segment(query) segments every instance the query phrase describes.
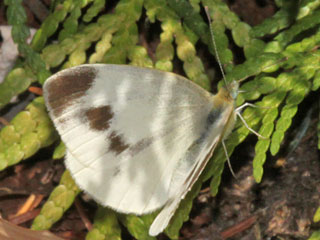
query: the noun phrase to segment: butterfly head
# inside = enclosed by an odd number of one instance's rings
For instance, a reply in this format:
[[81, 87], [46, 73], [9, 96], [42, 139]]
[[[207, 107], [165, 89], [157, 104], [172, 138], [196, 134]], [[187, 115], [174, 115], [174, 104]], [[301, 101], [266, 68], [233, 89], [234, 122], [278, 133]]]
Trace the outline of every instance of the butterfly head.
[[233, 80], [231, 83], [226, 86], [226, 88], [229, 93], [230, 97], [234, 100], [236, 99], [238, 95], [239, 83], [237, 81]]
[[234, 102], [238, 95], [238, 93], [239, 83], [235, 81], [232, 82], [222, 87], [217, 94], [218, 97], [222, 100], [226, 102], [230, 103]]

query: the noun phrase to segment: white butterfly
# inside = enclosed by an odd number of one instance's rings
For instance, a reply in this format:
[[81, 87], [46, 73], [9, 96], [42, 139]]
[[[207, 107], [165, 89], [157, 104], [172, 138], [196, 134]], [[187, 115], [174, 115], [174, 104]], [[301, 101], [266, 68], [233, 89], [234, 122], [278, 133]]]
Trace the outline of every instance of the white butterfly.
[[162, 232], [169, 222], [180, 202], [191, 188], [206, 165], [218, 143], [227, 137], [233, 128], [236, 119], [235, 100], [238, 90], [238, 83], [234, 82], [227, 88], [223, 88], [214, 96], [190, 81], [178, 75], [152, 69], [123, 65], [101, 64], [87, 64], [61, 71], [48, 79], [44, 86], [44, 97], [52, 119], [67, 148], [66, 165], [78, 185], [98, 202], [119, 212], [139, 215], [162, 209], [150, 227], [149, 234], [154, 236]]

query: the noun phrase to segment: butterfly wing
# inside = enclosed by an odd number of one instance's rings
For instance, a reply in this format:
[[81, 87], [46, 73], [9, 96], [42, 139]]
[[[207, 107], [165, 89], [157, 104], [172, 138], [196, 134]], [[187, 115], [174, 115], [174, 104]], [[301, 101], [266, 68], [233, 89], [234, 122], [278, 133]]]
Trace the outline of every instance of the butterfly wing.
[[[206, 133], [208, 129], [208, 117], [212, 111], [212, 95], [186, 79], [177, 75], [151, 69], [120, 65], [111, 65], [96, 64], [92, 65], [84, 65], [62, 71], [49, 78], [44, 85], [44, 96], [51, 117], [68, 150], [66, 158], [66, 164], [77, 184], [101, 204], [115, 209], [119, 212], [141, 214], [151, 212], [163, 206], [170, 200], [176, 198], [177, 190], [191, 173], [192, 169], [199, 164], [200, 159], [205, 158], [206, 151], [199, 156], [187, 154], [197, 142], [209, 139]], [[185, 161], [186, 157], [189, 163], [177, 166]]]
[[[195, 163], [191, 171], [188, 171], [188, 176], [183, 183], [176, 193], [173, 197], [169, 199], [163, 208], [157, 216], [150, 227], [149, 232], [150, 236], [155, 236], [162, 232], [166, 228], [178, 207], [180, 202], [186, 195], [191, 189], [193, 185], [200, 175], [202, 171], [206, 165], [212, 154], [218, 142], [217, 140], [213, 145], [207, 156], [202, 160]], [[177, 171], [178, 176], [180, 171]]]
[[215, 106], [209, 114], [208, 116], [206, 125], [207, 131], [198, 139], [191, 146], [186, 153], [182, 161], [177, 166], [173, 174], [172, 182], [169, 189], [175, 191], [170, 194], [171, 197], [157, 216], [153, 222], [149, 230], [149, 234], [152, 236], [156, 236], [166, 228], [170, 220], [178, 207], [180, 202], [191, 189], [193, 185], [199, 177], [213, 153], [217, 145], [226, 135], [233, 126], [235, 118], [236, 117], [234, 111], [233, 102], [227, 102], [225, 101], [221, 102], [221, 96], [215, 95], [212, 102], [213, 102]]

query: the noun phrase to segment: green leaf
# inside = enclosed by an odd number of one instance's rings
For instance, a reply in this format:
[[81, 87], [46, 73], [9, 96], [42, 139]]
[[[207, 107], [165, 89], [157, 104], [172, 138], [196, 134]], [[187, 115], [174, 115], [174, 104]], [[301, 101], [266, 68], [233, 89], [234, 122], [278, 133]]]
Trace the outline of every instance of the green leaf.
[[256, 55], [262, 54], [264, 50], [266, 45], [265, 42], [259, 39], [250, 39], [252, 40], [248, 43], [244, 45], [244, 52], [245, 56], [247, 59], [253, 57], [258, 56]]
[[244, 46], [249, 44], [251, 39], [249, 35], [249, 31], [251, 30], [251, 27], [247, 24], [243, 22], [238, 22], [238, 23], [235, 28], [232, 29], [232, 36], [236, 44], [240, 47], [244, 47]]
[[63, 214], [72, 204], [75, 198], [80, 191], [73, 180], [69, 172], [65, 171], [61, 179], [59, 184], [53, 191], [46, 202], [43, 206], [39, 215], [35, 218], [31, 228], [34, 230], [43, 230], [48, 229], [56, 222], [61, 218]]
[[105, 6], [105, 0], [95, 0], [88, 10], [87, 11], [85, 15], [84, 14], [83, 19], [85, 22], [89, 22], [95, 17], [99, 14], [99, 12], [103, 10]]
[[25, 91], [30, 85], [30, 84], [36, 80], [35, 76], [29, 71], [27, 69], [21, 68], [15, 68], [6, 76], [4, 82], [0, 83], [0, 107], [4, 107], [13, 97]]
[[104, 208], [100, 206], [97, 211], [94, 220], [93, 228], [89, 231], [86, 237], [86, 240], [106, 240], [110, 239], [117, 240], [121, 240], [121, 230], [115, 213], [111, 210], [107, 208]]
[[66, 147], [65, 145], [61, 140], [59, 144], [55, 149], [52, 157], [54, 159], [59, 159], [63, 158], [66, 152]]
[[317, 231], [313, 232], [310, 238], [307, 239], [309, 240], [319, 240], [320, 238], [320, 231]]
[[41, 97], [35, 99], [28, 105], [24, 111], [22, 111], [15, 116], [9, 125], [0, 130], [0, 149], [1, 161], [0, 165], [4, 168], [15, 164], [35, 154], [38, 150], [51, 144], [56, 140], [57, 136], [52, 124], [46, 112], [43, 98]]
[[314, 223], [315, 222], [319, 222], [320, 220], [320, 207], [317, 208], [319, 209], [317, 209], [315, 214], [313, 218]]
[[131, 215], [124, 215], [120, 217], [121, 222], [124, 224], [132, 236], [139, 240], [152, 240], [156, 239], [155, 237], [151, 237], [148, 233], [151, 223], [155, 216], [154, 214], [148, 215], [144, 215], [140, 217], [133, 215], [129, 214]]

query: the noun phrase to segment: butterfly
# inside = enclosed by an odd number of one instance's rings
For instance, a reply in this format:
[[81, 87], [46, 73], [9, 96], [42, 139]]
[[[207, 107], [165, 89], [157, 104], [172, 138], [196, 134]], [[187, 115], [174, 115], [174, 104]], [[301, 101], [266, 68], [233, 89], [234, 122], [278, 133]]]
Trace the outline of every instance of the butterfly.
[[46, 105], [53, 122], [67, 148], [65, 163], [77, 185], [99, 203], [122, 213], [129, 213], [138, 215], [145, 214], [161, 209], [148, 231], [151, 236], [156, 236], [166, 228], [179, 204], [199, 177], [218, 144], [224, 140], [233, 129], [239, 111], [236, 107], [235, 101], [238, 93], [239, 84], [235, 81], [221, 88], [216, 95], [211, 94], [184, 77], [175, 74], [152, 69], [125, 65], [103, 64], [86, 64], [60, 71], [46, 80], [43, 88]]

